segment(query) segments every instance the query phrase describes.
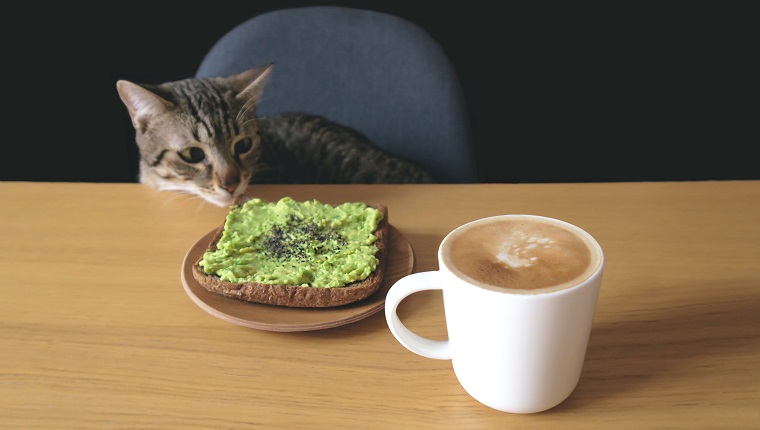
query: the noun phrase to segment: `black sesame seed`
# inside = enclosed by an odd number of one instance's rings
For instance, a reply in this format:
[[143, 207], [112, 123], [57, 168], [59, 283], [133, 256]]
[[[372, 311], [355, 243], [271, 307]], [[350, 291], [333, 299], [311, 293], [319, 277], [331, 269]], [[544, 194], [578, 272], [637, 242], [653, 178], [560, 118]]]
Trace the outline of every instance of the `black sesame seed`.
[[[333, 253], [339, 250], [346, 242], [345, 238], [335, 229], [330, 227], [321, 227], [315, 222], [304, 223], [302, 218], [291, 214], [284, 226], [273, 225], [268, 233], [263, 237], [262, 242], [266, 252], [272, 257], [280, 260], [291, 259], [304, 262], [309, 260], [310, 251], [319, 254]], [[328, 245], [329, 240], [335, 242]]]

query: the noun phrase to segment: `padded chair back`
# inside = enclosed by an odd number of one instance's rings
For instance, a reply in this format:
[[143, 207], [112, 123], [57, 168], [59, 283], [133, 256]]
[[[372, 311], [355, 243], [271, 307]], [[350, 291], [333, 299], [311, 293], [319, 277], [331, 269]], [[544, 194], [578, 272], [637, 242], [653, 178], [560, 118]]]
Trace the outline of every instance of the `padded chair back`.
[[275, 63], [257, 111], [259, 115], [298, 111], [321, 115], [362, 132], [380, 148], [425, 167], [441, 182], [457, 183], [478, 182], [469, 119], [458, 76], [442, 48], [428, 33], [412, 22], [381, 12], [338, 6], [315, 6], [276, 10], [258, 15], [238, 25], [222, 37], [204, 57], [196, 74], [200, 78], [233, 74], [254, 66]]

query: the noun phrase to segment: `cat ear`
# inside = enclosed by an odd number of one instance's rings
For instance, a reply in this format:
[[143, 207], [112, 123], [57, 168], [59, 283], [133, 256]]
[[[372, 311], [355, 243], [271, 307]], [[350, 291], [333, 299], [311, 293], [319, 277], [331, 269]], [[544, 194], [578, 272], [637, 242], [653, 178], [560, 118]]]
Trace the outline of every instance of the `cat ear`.
[[267, 64], [269, 65], [249, 69], [240, 73], [230, 76], [226, 78], [227, 83], [237, 92], [236, 98], [239, 100], [249, 100], [253, 99], [256, 103], [259, 101], [263, 87], [267, 81], [274, 63]]
[[135, 129], [139, 131], [144, 131], [150, 121], [159, 114], [166, 111], [172, 104], [153, 92], [141, 86], [125, 80], [119, 80], [117, 83], [117, 90], [131, 117]]

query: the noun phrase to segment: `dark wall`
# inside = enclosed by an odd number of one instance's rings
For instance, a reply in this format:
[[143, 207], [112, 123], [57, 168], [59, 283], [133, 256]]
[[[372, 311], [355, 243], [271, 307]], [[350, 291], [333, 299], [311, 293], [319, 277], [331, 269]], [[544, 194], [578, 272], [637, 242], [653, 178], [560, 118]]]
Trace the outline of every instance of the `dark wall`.
[[[470, 112], [482, 182], [530, 182], [749, 179], [760, 179], [754, 148], [758, 144], [756, 99], [750, 92], [750, 84], [758, 77], [752, 61], [756, 54], [757, 27], [740, 7], [708, 5], [590, 7], [548, 4], [484, 6], [459, 2], [433, 9], [411, 4], [391, 5], [384, 1], [353, 1], [339, 4], [393, 13], [421, 25], [444, 47], [459, 72]], [[128, 3], [86, 9], [70, 6], [7, 13], [20, 29], [6, 35], [5, 79], [6, 149], [0, 180], [133, 182], [137, 176], [137, 154], [129, 118], [115, 90], [116, 79], [155, 83], [192, 76], [207, 50], [229, 29], [257, 14], [278, 8], [319, 4], [315, 2], [280, 1], [216, 2], [201, 8], [178, 2], [175, 7]]]

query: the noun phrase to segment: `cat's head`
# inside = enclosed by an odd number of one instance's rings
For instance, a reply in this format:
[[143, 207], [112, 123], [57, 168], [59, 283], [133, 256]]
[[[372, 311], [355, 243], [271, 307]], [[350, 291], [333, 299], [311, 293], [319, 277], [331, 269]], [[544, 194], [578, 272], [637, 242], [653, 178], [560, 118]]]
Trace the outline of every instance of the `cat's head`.
[[231, 76], [200, 79], [188, 79], [156, 85], [138, 84], [123, 80], [117, 81], [117, 90], [129, 113], [136, 133], [136, 141], [140, 154], [140, 182], [161, 190], [176, 190], [194, 194], [218, 206], [226, 206], [245, 191], [260, 153], [260, 144], [255, 110], [264, 84], [271, 70], [271, 65], [253, 68]]

